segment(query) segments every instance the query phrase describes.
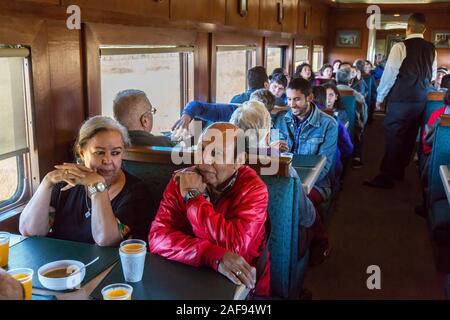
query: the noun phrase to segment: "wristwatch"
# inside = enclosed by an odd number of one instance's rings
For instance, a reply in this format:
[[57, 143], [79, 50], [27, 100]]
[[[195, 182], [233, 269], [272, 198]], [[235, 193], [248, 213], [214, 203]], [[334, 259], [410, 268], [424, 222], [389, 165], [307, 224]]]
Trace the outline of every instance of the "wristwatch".
[[88, 186], [88, 191], [90, 195], [91, 196], [96, 193], [99, 192], [103, 192], [107, 189], [107, 185], [103, 182], [98, 182], [92, 185], [93, 186]]
[[201, 194], [198, 190], [194, 189], [192, 189], [188, 191], [184, 197], [184, 201], [186, 202], [193, 198], [194, 198], [200, 195]]

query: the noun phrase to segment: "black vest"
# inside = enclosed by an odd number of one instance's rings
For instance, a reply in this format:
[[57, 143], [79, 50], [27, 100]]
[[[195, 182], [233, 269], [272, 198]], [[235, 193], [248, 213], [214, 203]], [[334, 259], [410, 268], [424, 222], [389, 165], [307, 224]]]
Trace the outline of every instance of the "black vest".
[[412, 38], [404, 41], [406, 49], [406, 56], [402, 63], [394, 85], [389, 93], [388, 98], [388, 102], [425, 102], [427, 99], [427, 93], [431, 84], [432, 72], [432, 68], [435, 57], [435, 48], [433, 44], [421, 38]]

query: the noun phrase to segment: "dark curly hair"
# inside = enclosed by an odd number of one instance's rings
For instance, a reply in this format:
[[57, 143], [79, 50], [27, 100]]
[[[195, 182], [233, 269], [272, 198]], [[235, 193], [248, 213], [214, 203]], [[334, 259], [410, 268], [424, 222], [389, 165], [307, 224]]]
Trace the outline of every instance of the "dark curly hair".
[[327, 83], [322, 86], [326, 89], [332, 89], [336, 95], [337, 97], [337, 98], [333, 107], [335, 109], [340, 110], [344, 110], [345, 108], [339, 91], [336, 86], [332, 83]]

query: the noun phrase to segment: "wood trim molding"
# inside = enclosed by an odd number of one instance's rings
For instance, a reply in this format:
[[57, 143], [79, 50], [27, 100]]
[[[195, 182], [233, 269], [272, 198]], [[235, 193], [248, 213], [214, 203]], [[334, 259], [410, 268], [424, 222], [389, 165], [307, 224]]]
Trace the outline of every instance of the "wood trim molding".
[[[152, 147], [136, 146], [132, 146], [125, 151], [123, 160], [157, 164], [173, 165], [172, 152], [175, 149], [169, 148]], [[268, 167], [275, 162], [278, 164], [277, 176], [281, 176], [285, 177], [289, 176], [289, 168], [293, 159], [289, 157], [271, 157], [260, 155], [251, 155], [246, 158], [246, 163], [254, 169], [260, 174], [262, 169]], [[193, 151], [180, 151], [179, 156], [184, 159], [188, 159], [190, 162], [186, 164], [181, 164], [180, 167], [189, 166], [194, 163], [195, 156]]]
[[84, 45], [83, 57], [84, 63], [85, 90], [86, 114], [90, 117], [101, 114], [101, 81], [100, 58], [100, 44], [92, 28], [89, 24], [84, 24], [82, 30], [82, 42]]
[[341, 95], [342, 96], [353, 96], [353, 91], [351, 90], [339, 90], [339, 92]]
[[440, 125], [445, 127], [449, 127], [450, 125], [450, 115], [441, 115], [441, 120]]
[[[433, 3], [426, 3], [426, 7], [424, 3], [418, 4], [378, 4], [378, 5], [383, 13], [388, 14], [400, 12], [400, 13], [425, 12], [423, 13], [432, 12], [444, 12], [450, 8], [450, 4], [442, 2], [437, 2]], [[332, 11], [363, 11], [365, 12], [369, 4], [365, 3], [334, 3], [332, 2], [327, 4], [330, 6]]]
[[429, 94], [428, 92], [427, 100], [430, 101], [443, 101], [444, 99], [445, 93], [443, 92], [430, 92]]

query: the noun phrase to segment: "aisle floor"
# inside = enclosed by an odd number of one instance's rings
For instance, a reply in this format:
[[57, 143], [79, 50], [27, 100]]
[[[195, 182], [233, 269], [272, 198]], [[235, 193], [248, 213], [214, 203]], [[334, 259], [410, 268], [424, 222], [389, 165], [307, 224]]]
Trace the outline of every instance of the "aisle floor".
[[[434, 263], [426, 220], [414, 213], [414, 207], [421, 202], [421, 196], [418, 172], [415, 164], [411, 163], [407, 170], [405, 180], [396, 184], [395, 188], [390, 190], [373, 189], [362, 185], [364, 179], [371, 178], [376, 174], [384, 151], [383, 116], [376, 116], [374, 122], [367, 127], [365, 148], [362, 168], [358, 169], [349, 168], [345, 180], [344, 186], [327, 227], [332, 248], [331, 256], [321, 265], [308, 269], [304, 286], [312, 292], [314, 299], [444, 299], [444, 275], [437, 272]], [[366, 269], [372, 265], [379, 266], [381, 271], [381, 290], [369, 290], [366, 283], [369, 276]]]

